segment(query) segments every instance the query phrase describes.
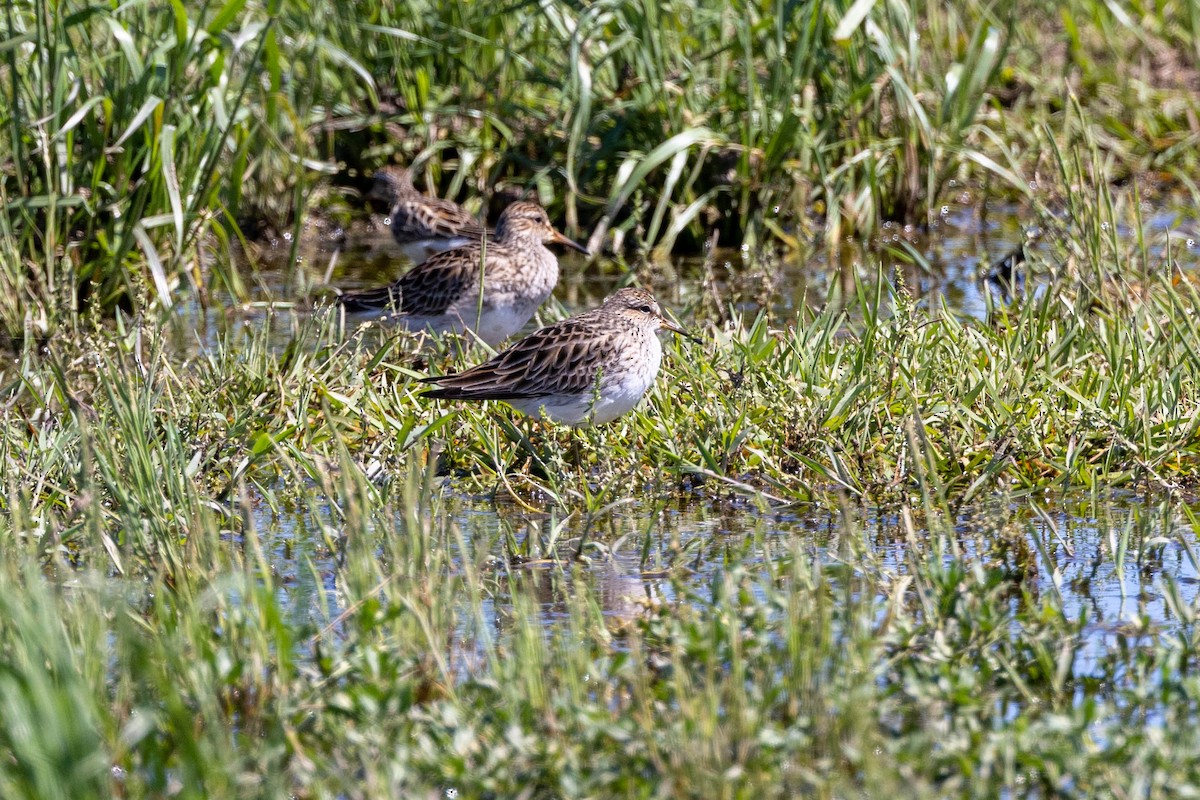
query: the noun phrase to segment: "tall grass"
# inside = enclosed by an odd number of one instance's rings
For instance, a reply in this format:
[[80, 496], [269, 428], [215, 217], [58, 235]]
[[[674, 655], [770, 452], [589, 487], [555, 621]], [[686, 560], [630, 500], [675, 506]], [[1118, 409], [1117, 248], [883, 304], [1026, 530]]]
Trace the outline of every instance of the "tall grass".
[[[1195, 99], [1183, 54], [1195, 55], [1197, 13], [1188, 3], [1143, 7], [1075, 0], [1049, 10], [1032, 4], [603, 2], [542, 4], [254, 2], [114, 6], [32, 0], [0, 9], [0, 314], [12, 353], [0, 372], [0, 797], [464, 796], [523, 797], [1177, 796], [1200, 787], [1196, 751], [1194, 487], [1200, 479], [1197, 295], [1192, 282], [1151, 258], [1140, 215], [1148, 168], [1192, 185]], [[714, 321], [688, 308], [703, 341], [668, 344], [664, 375], [639, 410], [606, 427], [573, 432], [520, 419], [501, 406], [433, 405], [418, 396], [431, 359], [454, 368], [476, 355], [447, 344], [415, 355], [405, 335], [343, 329], [336, 314], [268, 315], [197, 350], [175, 350], [180, 296], [243, 291], [231, 254], [253, 222], [299, 237], [310, 206], [352, 196], [359, 178], [387, 160], [414, 161], [449, 195], [527, 189], [595, 241], [647, 258], [708, 241], [753, 245], [868, 234], [886, 220], [931, 221], [951, 184], [1022, 197], [1049, 234], [1031, 259], [1039, 291], [981, 323], [917, 304], [899, 279], [858, 280], [819, 311], [790, 318], [729, 307]], [[510, 513], [489, 526], [462, 512], [463, 496], [484, 497]], [[1114, 486], [1157, 498], [1122, 517], [1108, 504]], [[1102, 579], [1123, 605], [1079, 602]], [[1065, 515], [1043, 507], [1047, 491], [1074, 491]], [[680, 531], [701, 503], [714, 524]]]
[[927, 223], [937, 219], [949, 182], [1022, 197], [1046, 183], [1046, 143], [1036, 138], [1074, 93], [1087, 116], [1080, 122], [1107, 151], [1106, 180], [1150, 169], [1170, 172], [1189, 187], [1195, 99], [1187, 90], [1191, 16], [1172, 5], [1145, 12], [1140, 22], [1109, 5], [1073, 0], [1055, 16], [1027, 5], [830, 2], [749, 4], [608, 2], [590, 5], [520, 3], [508, 10], [482, 4], [409, 2], [390, 6], [239, 2], [172, 6], [170, 15], [137, 5], [112, 8], [40, 1], [6, 7], [0, 46], [0, 164], [0, 235], [6, 335], [17, 338], [50, 329], [63, 310], [171, 304], [185, 286], [203, 298], [214, 288], [240, 295], [244, 288], [228, 252], [241, 234], [271, 227], [299, 241], [306, 212], [316, 199], [332, 209], [383, 162], [419, 160], [449, 194], [533, 191], [577, 235], [623, 252], [657, 256], [712, 240], [731, 245], [798, 245], [820, 229], [831, 244], [843, 236], [871, 234], [882, 222]]
[[[2, 189], [5, 241], [2, 272], [7, 295], [41, 321], [90, 304], [103, 309], [132, 305], [146, 294], [168, 308], [177, 293], [177, 282], [190, 278], [195, 288], [205, 287], [198, 247], [201, 236], [214, 232], [227, 248], [232, 228], [212, 223], [229, 212], [230, 187], [240, 187], [249, 147], [249, 110], [243, 102], [272, 37], [271, 24], [233, 28], [241, 3], [190, 12], [180, 3], [168, 14], [137, 5], [118, 8], [40, 2], [8, 5], [5, 12], [3, 91], [4, 160], [9, 166]], [[9, 336], [20, 333], [18, 313], [4, 316]]]

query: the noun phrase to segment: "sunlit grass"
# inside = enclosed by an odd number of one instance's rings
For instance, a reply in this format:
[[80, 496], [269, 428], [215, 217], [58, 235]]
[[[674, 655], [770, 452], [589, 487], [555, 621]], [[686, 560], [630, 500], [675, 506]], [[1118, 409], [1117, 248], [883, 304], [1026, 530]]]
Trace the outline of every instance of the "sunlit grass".
[[[1142, 203], [1165, 180], [1194, 195], [1196, 9], [1183, 2], [1140, 8], [1078, 0], [1050, 9], [1029, 4], [773, 3], [308, 4], [286, 2], [96, 6], [32, 1], [0, 11], [0, 323], [10, 357], [0, 363], [0, 797], [1168, 797], [1196, 793], [1196, 489], [1200, 484], [1200, 300], [1195, 283], [1149, 244]], [[294, 258], [314, 199], [340, 216], [373, 167], [412, 159], [444, 195], [531, 189], [574, 234], [638, 260], [714, 241], [754, 250], [871, 233], [885, 220], [928, 221], [952, 184], [980, 200], [1014, 196], [1044, 234], [1028, 262], [1030, 292], [979, 321], [919, 300], [901, 278], [871, 263], [831, 292], [821, 310], [786, 316], [707, 297], [677, 311], [701, 341], [670, 340], [659, 381], [637, 410], [608, 426], [578, 430], [534, 423], [504, 406], [430, 402], [417, 378], [483, 357], [468, 341], [429, 343], [377, 324], [353, 329], [332, 309], [272, 309], [200, 346], [173, 304], [243, 296], [237, 241], [260, 223], [290, 234]], [[747, 535], [681, 539], [674, 514], [704, 503], [744, 522]], [[469, 525], [453, 512], [465, 496], [505, 509], [493, 529]], [[1080, 601], [1093, 579], [1121, 600], [1118, 612]], [[1095, 526], [1095, 551], [1076, 553], [1069, 526]], [[1144, 501], [1118, 519], [1108, 503], [1115, 488]], [[775, 522], [808, 516], [827, 522], [801, 531]], [[595, 577], [637, 564], [614, 588]]]
[[[1120, 647], [1076, 658], [1089, 616], [1067, 610], [1039, 573], [1064, 553], [992, 511], [959, 530], [956, 510], [1063, 486], [1102, 488], [1126, 483], [1166, 496], [1197, 483], [1194, 291], [1164, 277], [1122, 323], [1073, 304], [1070, 286], [1057, 286], [991, 324], [918, 309], [901, 286], [861, 284], [852, 317], [833, 309], [784, 326], [766, 316], [700, 324], [702, 344], [669, 344], [664, 375], [642, 408], [609, 426], [581, 431], [532, 424], [500, 406], [445, 406], [421, 399], [411, 340], [365, 330], [346, 338], [334, 313], [275, 319], [181, 362], [158, 325], [125, 321], [122, 331], [54, 341], [3, 374], [10, 393], [0, 447], [5, 484], [0, 577], [4, 607], [0, 785], [9, 793], [221, 795], [458, 792], [653, 796], [666, 785], [675, 796], [818, 794], [900, 791], [919, 796], [1028, 790], [1038, 795], [1149, 778], [1145, 759], [1188, 781], [1192, 736], [1160, 737], [1127, 721], [1131, 707], [1183, 722], [1197, 707], [1187, 671], [1195, 614], [1168, 579], [1173, 635], [1159, 638], [1131, 619]], [[649, 506], [732, 494], [763, 512], [808, 501], [841, 517], [819, 542], [748, 540], [701, 584], [688, 577], [697, 554], [662, 547], [656, 517], [622, 534], [603, 521], [631, 497]], [[671, 601], [634, 603], [618, 621], [572, 555], [598, 562], [627, 532], [645, 567], [671, 586]], [[493, 494], [553, 514], [541, 530], [467, 539], [444, 509], [448, 491]], [[289, 557], [323, 589], [297, 609], [255, 525], [267, 508], [309, 516], [311, 541]], [[1102, 529], [1117, 574], [1178, 535], [1169, 519], [1194, 512], [1168, 501], [1141, 523]], [[523, 574], [529, 561], [564, 598], [559, 622], [547, 626]], [[903, 562], [887, 559], [863, 537], [864, 526], [903, 545]], [[565, 518], [588, 519], [583, 540], [562, 536]], [[867, 508], [891, 509], [898, 521], [881, 530]], [[293, 338], [282, 351], [267, 345], [281, 331]], [[450, 348], [423, 358], [473, 359]]]
[[922, 224], [936, 219], [950, 185], [973, 192], [974, 202], [1001, 195], [1052, 209], [1073, 184], [1060, 182], [1049, 153], [1087, 139], [1098, 147], [1097, 184], [1153, 173], [1194, 194], [1194, 14], [1174, 4], [1142, 10], [1137, 19], [1112, 4], [1075, 0], [1053, 13], [1033, 4], [771, 3], [736, 8], [717, 3], [526, 4], [508, 11], [478, 4], [411, 2], [387, 6], [238, 2], [177, 6], [167, 15], [139, 6], [13, 4], [5, 11], [0, 39], [0, 164], [0, 271], [6, 290], [0, 309], [5, 335], [19, 339], [57, 331], [78, 309], [170, 305], [181, 292], [244, 294], [243, 276], [230, 263], [244, 230], [289, 233], [295, 246], [314, 203], [342, 221], [373, 169], [390, 161], [419, 162], [424, 177], [452, 196], [530, 190], [578, 238], [639, 258], [698, 248], [715, 234], [725, 246], [795, 247], [816, 235], [833, 247], [845, 236], [872, 234], [885, 221]]

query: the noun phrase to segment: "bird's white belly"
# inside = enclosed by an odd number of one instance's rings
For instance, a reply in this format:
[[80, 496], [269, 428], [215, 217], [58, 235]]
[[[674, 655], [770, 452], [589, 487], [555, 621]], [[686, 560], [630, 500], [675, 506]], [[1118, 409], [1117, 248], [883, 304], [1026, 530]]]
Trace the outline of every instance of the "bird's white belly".
[[647, 375], [632, 376], [616, 385], [611, 391], [606, 391], [597, 400], [592, 410], [591, 419], [594, 424], [602, 424], [612, 421], [634, 409], [653, 383], [654, 373]]
[[[528, 309], [511, 305], [484, 309], [476, 325], [468, 325], [490, 346], [495, 347], [522, 329], [532, 317], [536, 307]], [[473, 312], [468, 319], [475, 317]]]

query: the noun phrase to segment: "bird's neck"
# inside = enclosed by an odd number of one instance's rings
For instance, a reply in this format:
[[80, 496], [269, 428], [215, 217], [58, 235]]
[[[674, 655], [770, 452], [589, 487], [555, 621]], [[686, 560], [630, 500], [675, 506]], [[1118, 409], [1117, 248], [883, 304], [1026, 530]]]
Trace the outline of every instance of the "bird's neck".
[[543, 245], [540, 237], [527, 231], [499, 228], [493, 238], [496, 242], [508, 247], [518, 247], [524, 249], [533, 249]]

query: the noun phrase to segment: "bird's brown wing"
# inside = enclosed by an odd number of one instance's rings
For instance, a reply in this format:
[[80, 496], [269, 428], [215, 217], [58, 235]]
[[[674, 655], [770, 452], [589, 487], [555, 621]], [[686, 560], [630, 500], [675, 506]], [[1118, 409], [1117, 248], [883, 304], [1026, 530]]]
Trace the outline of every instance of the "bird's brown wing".
[[425, 378], [422, 382], [435, 383], [439, 387], [425, 393], [429, 397], [453, 399], [511, 399], [534, 398], [563, 393], [583, 393], [592, 388], [605, 365], [606, 348], [595, 346], [595, 337], [603, 335], [588, 319], [570, 318], [538, 330], [486, 362], [459, 373], [445, 376]]
[[434, 239], [449, 239], [460, 237], [480, 239], [486, 230], [475, 218], [455, 203], [437, 198], [420, 196], [416, 198], [399, 200], [393, 208], [391, 225], [394, 238], [402, 244], [410, 242]]
[[400, 304], [401, 297], [398, 284], [393, 283], [379, 288], [343, 293], [337, 298], [337, 302], [349, 312], [359, 312], [389, 310], [397, 308]]
[[478, 289], [480, 254], [478, 248], [468, 246], [435, 254], [430, 259], [415, 267], [393, 283], [379, 288], [344, 293], [337, 301], [349, 311], [394, 310], [413, 316], [436, 316], [447, 313], [456, 300], [472, 289]]
[[394, 285], [401, 296], [399, 311], [414, 316], [435, 316], [447, 313], [452, 305], [464, 295], [479, 288], [480, 262], [480, 250], [476, 247], [469, 246], [436, 254], [401, 277]]

